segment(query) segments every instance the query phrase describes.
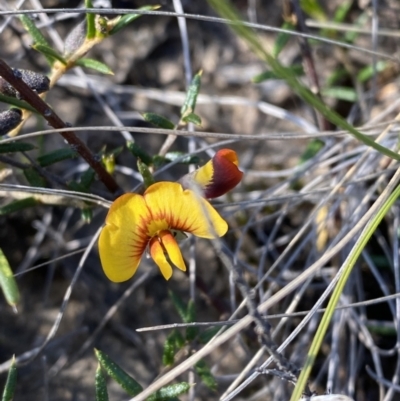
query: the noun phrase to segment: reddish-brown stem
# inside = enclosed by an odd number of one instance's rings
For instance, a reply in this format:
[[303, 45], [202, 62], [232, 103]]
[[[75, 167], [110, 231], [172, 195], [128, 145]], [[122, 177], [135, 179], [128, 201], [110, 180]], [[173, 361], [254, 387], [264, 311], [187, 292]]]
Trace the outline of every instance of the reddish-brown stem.
[[[53, 128], [65, 128], [67, 126], [45, 101], [22, 80], [14, 72], [1, 58], [0, 61], [0, 76], [3, 78], [18, 91], [23, 99], [42, 115]], [[60, 133], [68, 143], [95, 171], [100, 180], [101, 180], [110, 192], [114, 193], [119, 190], [119, 186], [114, 179], [105, 169], [102, 165], [91, 152], [85, 144], [77, 137], [73, 131], [69, 131]]]

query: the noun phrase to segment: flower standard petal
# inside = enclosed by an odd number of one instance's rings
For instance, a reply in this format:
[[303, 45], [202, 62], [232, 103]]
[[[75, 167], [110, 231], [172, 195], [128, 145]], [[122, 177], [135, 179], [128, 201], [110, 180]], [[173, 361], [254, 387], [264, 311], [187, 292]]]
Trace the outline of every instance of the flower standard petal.
[[111, 206], [107, 215], [105, 224], [99, 238], [99, 250], [102, 267], [107, 277], [114, 282], [121, 282], [130, 279], [135, 273], [150, 238], [147, 235], [147, 223], [151, 218], [151, 214], [147, 207], [144, 199], [141, 195], [128, 193], [117, 198]]
[[167, 253], [169, 258], [174, 265], [179, 269], [186, 272], [186, 266], [177, 242], [174, 237], [170, 231], [161, 231], [158, 236], [160, 240], [163, 247]]
[[150, 186], [145, 192], [143, 196], [148, 207], [151, 212], [153, 221], [164, 221], [168, 223], [168, 229], [174, 229], [191, 233], [202, 238], [215, 238], [215, 235], [221, 236], [226, 233], [228, 228], [227, 224], [209, 202], [198, 196], [192, 190], [184, 190], [180, 184], [172, 182], [159, 182]]
[[241, 181], [243, 174], [238, 168], [238, 160], [236, 152], [230, 149], [220, 149], [209, 162], [192, 173], [185, 175], [179, 180], [184, 188], [190, 188], [194, 185], [198, 185], [203, 192], [204, 198], [216, 198], [226, 193], [232, 189]]
[[162, 246], [158, 237], [155, 237], [151, 239], [149, 247], [151, 257], [158, 266], [162, 274], [166, 280], [169, 280], [172, 275], [172, 268], [167, 260]]

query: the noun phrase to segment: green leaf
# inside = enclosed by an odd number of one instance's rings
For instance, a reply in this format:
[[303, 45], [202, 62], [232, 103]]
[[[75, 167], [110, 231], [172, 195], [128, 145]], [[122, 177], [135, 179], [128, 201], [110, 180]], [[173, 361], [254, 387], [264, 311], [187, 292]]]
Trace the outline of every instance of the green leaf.
[[209, 388], [214, 391], [217, 389], [217, 383], [209, 367], [204, 360], [200, 360], [194, 367], [195, 371], [198, 375], [204, 384]]
[[13, 201], [1, 207], [0, 208], [0, 216], [9, 214], [31, 207], [35, 206], [39, 203], [33, 197], [29, 197], [27, 198]]
[[[288, 33], [284, 32], [279, 32], [276, 39], [274, 43], [274, 46], [272, 51], [272, 55], [276, 58], [284, 48], [288, 42], [292, 35]], [[295, 27], [291, 22], [287, 21], [285, 21], [282, 26], [281, 28], [287, 30], [291, 30], [292, 32], [295, 28]]]
[[[94, 38], [96, 34], [95, 21], [95, 14], [91, 13], [86, 13], [86, 19], [87, 25], [86, 38], [88, 39], [92, 39]], [[93, 8], [93, 4], [92, 4], [91, 0], [85, 0], [85, 7], [86, 9]]]
[[354, 0], [342, 0], [341, 2], [337, 4], [337, 7], [334, 14], [333, 21], [337, 23], [340, 23], [344, 21], [353, 4]]
[[149, 168], [145, 163], [140, 160], [142, 159], [138, 159], [137, 164], [139, 173], [142, 175], [145, 188], [147, 188], [151, 185], [155, 183], [154, 177], [153, 176], [149, 169]]
[[9, 106], [14, 106], [20, 109], [23, 109], [31, 111], [30, 112], [38, 114], [37, 110], [24, 101], [11, 96], [3, 95], [5, 94], [0, 93], [0, 102], [2, 102], [11, 105]]
[[177, 151], [172, 151], [174, 152], [167, 152], [165, 156], [166, 162], [173, 162], [178, 159], [182, 158], [180, 162], [178, 163], [185, 164], [199, 164], [201, 160], [200, 159], [197, 155], [190, 156], [185, 154], [185, 153]]
[[160, 128], [174, 130], [175, 126], [171, 121], [164, 117], [155, 113], [147, 112], [149, 113], [143, 113], [142, 115], [144, 120], [154, 125], [155, 126]]
[[93, 211], [92, 207], [81, 208], [81, 217], [85, 224], [89, 224], [92, 220], [93, 216]]
[[126, 392], [129, 396], [134, 396], [140, 393], [143, 389], [141, 385], [134, 379], [130, 376], [120, 367], [105, 353], [99, 350], [95, 349], [95, 354], [101, 366], [109, 376], [119, 384]]
[[[50, 45], [42, 34], [41, 32], [36, 26], [29, 16], [25, 15], [22, 15], [19, 17], [24, 27], [31, 36], [33, 40], [34, 44], [39, 44], [50, 48], [51, 46]], [[49, 65], [52, 66], [54, 63], [55, 59], [51, 57], [45, 55], [46, 58]]]
[[[187, 323], [192, 323], [196, 321], [196, 315], [195, 304], [193, 300], [191, 299], [188, 304], [187, 308], [186, 315], [184, 322]], [[195, 338], [196, 338], [199, 332], [199, 328], [194, 326], [190, 326], [186, 328], [186, 340], [190, 342], [191, 341]]]
[[114, 75], [113, 71], [105, 64], [101, 62], [94, 59], [88, 58], [81, 58], [75, 62], [75, 65], [83, 67], [92, 69], [104, 74], [113, 75]]
[[43, 54], [46, 58], [50, 58], [55, 59], [59, 61], [66, 66], [67, 62], [64, 57], [51, 47], [37, 43], [33, 45], [32, 44], [32, 48]]
[[39, 162], [40, 166], [45, 167], [66, 159], [73, 159], [78, 157], [78, 155], [76, 151], [70, 148], [61, 148], [63, 149], [58, 149], [56, 150], [43, 155], [37, 158], [38, 164]]
[[3, 153], [7, 153], [20, 152], [29, 151], [35, 149], [35, 146], [29, 143], [19, 142], [10, 142], [8, 143], [0, 144], [0, 154]]
[[11, 365], [9, 370], [8, 373], [6, 382], [2, 396], [2, 401], [12, 401], [15, 391], [17, 380], [17, 372], [15, 360], [15, 357], [13, 357]]
[[187, 323], [186, 319], [187, 315], [187, 306], [179, 296], [174, 292], [169, 290], [168, 293], [171, 300], [174, 306], [183, 322]]
[[360, 70], [360, 71], [357, 75], [357, 80], [360, 82], [365, 82], [372, 78], [375, 73], [384, 71], [386, 68], [390, 66], [390, 63], [386, 61], [380, 61], [376, 62], [376, 68], [374, 69], [372, 65], [367, 66]]
[[[265, 71], [253, 77], [252, 80], [253, 83], [260, 83], [267, 80], [272, 79], [282, 79], [273, 71]], [[304, 75], [304, 70], [302, 65], [294, 65], [286, 68], [295, 76], [300, 76]]]
[[182, 119], [183, 122], [188, 123], [192, 123], [198, 126], [201, 126], [201, 119], [197, 114], [193, 113], [187, 113]]
[[127, 145], [128, 150], [130, 151], [133, 156], [139, 159], [148, 166], [153, 164], [153, 160], [151, 156], [147, 153], [134, 142], [132, 141], [127, 141], [126, 145]]
[[350, 102], [354, 102], [357, 101], [357, 94], [355, 90], [353, 88], [336, 86], [337, 87], [324, 88], [320, 91], [323, 96], [330, 97]]
[[88, 191], [89, 191], [90, 187], [94, 180], [96, 176], [96, 175], [95, 171], [91, 168], [88, 168], [82, 175], [80, 179], [80, 183], [83, 188], [84, 188], [85, 192]]
[[302, 164], [311, 159], [316, 155], [323, 146], [324, 142], [318, 139], [314, 139], [309, 142], [306, 149], [300, 157], [299, 164]]
[[188, 392], [190, 388], [191, 387], [189, 383], [185, 382], [181, 382], [163, 387], [155, 393], [150, 396], [145, 400], [148, 401], [168, 401]]
[[[116, 33], [135, 20], [141, 16], [141, 14], [137, 14], [134, 13], [130, 14], [126, 14], [123, 16], [118, 18], [117, 22], [114, 26], [110, 31], [109, 34], [112, 35]], [[139, 8], [139, 10], [148, 11], [152, 11], [157, 9], [161, 7], [157, 5], [155, 6], [146, 6]]]
[[95, 380], [96, 401], [107, 401], [109, 400], [105, 376], [100, 364], [99, 364], [96, 371]]
[[43, 176], [41, 176], [37, 170], [33, 167], [28, 167], [23, 170], [23, 173], [29, 184], [34, 187], [46, 187], [46, 181]]
[[318, 2], [318, 0], [300, 0], [300, 5], [304, 12], [308, 14], [310, 16], [318, 21], [326, 21], [327, 19], [325, 12]]
[[8, 304], [16, 311], [16, 306], [20, 299], [20, 296], [17, 284], [10, 266], [8, 261], [0, 247], [0, 287], [2, 290], [6, 300]]
[[201, 82], [202, 70], [200, 70], [193, 78], [187, 92], [186, 97], [183, 104], [181, 108], [181, 118], [183, 118], [187, 115], [194, 112], [197, 100], [197, 97], [200, 90]]
[[164, 342], [163, 353], [162, 361], [164, 366], [171, 366], [174, 362], [174, 357], [177, 351], [183, 347], [185, 343], [185, 341], [180, 332], [174, 329], [170, 333], [167, 337], [166, 341]]

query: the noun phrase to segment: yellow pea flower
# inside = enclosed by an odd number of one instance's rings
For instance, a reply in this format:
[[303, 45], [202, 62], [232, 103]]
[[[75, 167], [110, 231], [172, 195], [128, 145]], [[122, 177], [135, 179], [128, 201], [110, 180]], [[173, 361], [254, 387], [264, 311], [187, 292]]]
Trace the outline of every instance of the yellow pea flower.
[[169, 182], [158, 182], [148, 187], [143, 195], [132, 193], [125, 194], [116, 199], [110, 208], [103, 228], [99, 238], [99, 248], [101, 263], [106, 276], [113, 282], [120, 282], [128, 280], [134, 275], [147, 248], [151, 256], [160, 269], [163, 276], [167, 281], [172, 275], [171, 263], [184, 272], [186, 268], [181, 252], [173, 234], [173, 230], [191, 233], [196, 236], [211, 239], [225, 234], [228, 228], [227, 224], [209, 202], [199, 197], [192, 191], [188, 189], [183, 189], [179, 183]]

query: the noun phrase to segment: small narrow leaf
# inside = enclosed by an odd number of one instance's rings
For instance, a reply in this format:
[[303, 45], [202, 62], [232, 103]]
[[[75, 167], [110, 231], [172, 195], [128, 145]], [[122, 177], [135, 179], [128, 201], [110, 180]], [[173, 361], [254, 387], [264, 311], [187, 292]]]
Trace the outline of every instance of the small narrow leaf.
[[155, 183], [155, 182], [154, 178], [147, 165], [139, 159], [138, 158], [137, 164], [139, 172], [142, 175], [145, 188], [147, 188], [151, 185]]
[[[36, 27], [35, 23], [32, 21], [28, 15], [22, 15], [19, 17], [24, 27], [31, 36], [35, 44], [39, 44], [44, 46], [51, 47], [50, 45], [42, 34], [40, 30]], [[53, 65], [55, 60], [51, 57], [45, 56], [50, 66], [52, 66]]]
[[145, 121], [150, 123], [157, 127], [165, 129], [169, 129], [171, 130], [175, 128], [175, 126], [171, 121], [164, 117], [155, 113], [147, 112], [149, 113], [144, 113], [142, 114], [143, 118]]
[[307, 146], [306, 149], [300, 157], [299, 164], [302, 164], [314, 157], [324, 145], [324, 142], [318, 139], [317, 139], [310, 141]]
[[107, 389], [106, 380], [103, 370], [100, 364], [99, 364], [96, 371], [95, 380], [96, 401], [109, 401], [108, 393]]
[[[281, 52], [284, 48], [288, 42], [292, 35], [288, 33], [284, 32], [279, 32], [274, 44], [273, 51], [272, 49], [272, 54], [276, 59]], [[289, 30], [293, 31], [295, 28], [294, 24], [288, 21], [285, 21], [282, 26], [281, 28], [287, 30]]]
[[16, 310], [16, 306], [19, 301], [20, 296], [17, 284], [10, 266], [8, 261], [0, 247], [0, 287], [8, 304], [13, 307], [14, 310]]
[[32, 48], [43, 54], [46, 57], [55, 59], [59, 61], [66, 66], [67, 62], [64, 57], [51, 47], [37, 43], [32, 45]]
[[76, 151], [70, 148], [62, 148], [48, 153], [39, 157], [38, 158], [37, 160], [40, 165], [40, 166], [45, 167], [53, 164], [63, 160], [76, 158], [78, 155]]
[[217, 327], [212, 327], [205, 330], [200, 334], [198, 335], [197, 339], [200, 343], [205, 344], [209, 342], [221, 329], [221, 327], [215, 326]]
[[[115, 24], [110, 31], [109, 34], [112, 35], [116, 33], [135, 20], [141, 16], [141, 14], [137, 14], [133, 13], [134, 14], [125, 14], [124, 16], [120, 17], [114, 21], [110, 21], [115, 23]], [[158, 6], [145, 6], [140, 8], [139, 10], [148, 11], [156, 10], [157, 9], [161, 7], [157, 5]]]
[[197, 114], [193, 113], [187, 113], [182, 119], [183, 122], [188, 123], [192, 123], [198, 126], [201, 126], [201, 119]]
[[114, 380], [126, 391], [129, 396], [134, 396], [141, 392], [143, 388], [137, 381], [130, 376], [120, 367], [105, 353], [99, 350], [95, 349], [95, 353], [98, 360], [101, 366], [110, 377]]
[[15, 391], [17, 380], [17, 372], [15, 360], [15, 357], [13, 357], [11, 365], [9, 370], [8, 373], [6, 382], [2, 396], [2, 401], [12, 401]]
[[81, 186], [88, 191], [95, 178], [96, 174], [94, 170], [92, 168], [88, 168], [82, 175], [80, 181]]
[[21, 152], [28, 151], [35, 149], [35, 146], [31, 144], [22, 142], [10, 142], [8, 143], [0, 144], [0, 154], [5, 153]]
[[22, 112], [20, 109], [16, 108], [12, 108], [8, 110], [0, 113], [0, 136], [7, 134], [8, 132], [12, 130], [19, 125], [22, 121]]
[[162, 361], [164, 366], [171, 366], [174, 362], [174, 357], [177, 351], [183, 347], [185, 343], [184, 339], [180, 332], [174, 329], [170, 333], [167, 338], [164, 344]]
[[148, 401], [167, 401], [172, 400], [172, 399], [188, 392], [190, 388], [191, 387], [189, 383], [185, 382], [181, 382], [163, 387], [155, 393], [150, 396], [145, 400]]
[[33, 197], [29, 197], [27, 198], [13, 201], [1, 207], [0, 208], [0, 216], [10, 214], [21, 210], [27, 208], [32, 207], [37, 205], [38, 203]]
[[348, 87], [343, 87], [335, 86], [337, 87], [324, 88], [320, 91], [323, 96], [330, 97], [350, 102], [354, 102], [357, 101], [357, 95], [356, 91], [352, 88]]
[[201, 82], [202, 70], [200, 70], [193, 78], [191, 83], [188, 89], [185, 100], [181, 108], [181, 118], [183, 118], [187, 115], [194, 112], [196, 104], [198, 94], [200, 90]]
[[198, 164], [201, 162], [200, 158], [196, 155], [191, 156], [189, 155], [185, 155], [185, 153], [177, 151], [172, 151], [174, 152], [170, 152], [166, 153], [165, 158], [167, 162], [172, 162], [180, 158], [181, 158], [180, 162], [178, 163], [185, 164]]
[[33, 113], [39, 113], [34, 108], [24, 101], [11, 96], [4, 95], [1, 91], [1, 79], [0, 81], [0, 102], [7, 104], [11, 106], [14, 106], [20, 109], [23, 109], [28, 110]]
[[[190, 299], [187, 306], [186, 315], [184, 321], [186, 323], [192, 323], [196, 321], [196, 315], [195, 304], [192, 299]], [[192, 341], [197, 335], [199, 331], [198, 327], [193, 326], [191, 327], [187, 327], [186, 330], [186, 340], [188, 341]]]
[[172, 291], [169, 291], [168, 294], [172, 301], [174, 306], [183, 322], [186, 322], [187, 312], [187, 306], [183, 301], [177, 294]]
[[75, 66], [76, 65], [83, 67], [92, 69], [104, 74], [113, 75], [114, 75], [113, 71], [105, 64], [99, 61], [93, 59], [87, 58], [81, 58], [75, 62]]
[[29, 184], [34, 187], [46, 187], [46, 181], [43, 176], [40, 175], [38, 171], [34, 168], [32, 167], [28, 167], [23, 170], [23, 173]]
[[[86, 37], [88, 39], [92, 39], [94, 38], [96, 34], [95, 21], [95, 14], [90, 13], [86, 13], [86, 22], [87, 26]], [[88, 8], [93, 8], [93, 5], [91, 0], [85, 0], [85, 8], [90, 9]]]
[[360, 71], [357, 75], [357, 80], [360, 82], [364, 82], [372, 78], [375, 73], [384, 71], [386, 68], [390, 66], [390, 63], [386, 61], [377, 61], [375, 68], [371, 65], [367, 66], [360, 70]]
[[153, 161], [151, 156], [147, 153], [134, 142], [132, 141], [127, 141], [126, 145], [127, 145], [128, 150], [130, 151], [132, 155], [141, 160], [141, 161], [147, 165], [152, 165]]
[[204, 360], [200, 360], [194, 367], [195, 371], [198, 375], [204, 384], [210, 389], [215, 391], [217, 388], [217, 383], [209, 367]]

